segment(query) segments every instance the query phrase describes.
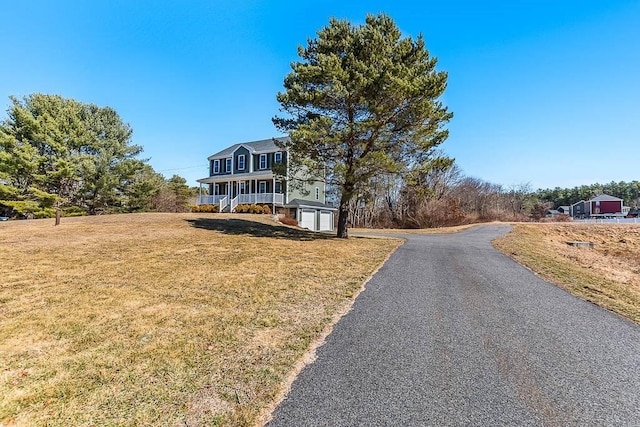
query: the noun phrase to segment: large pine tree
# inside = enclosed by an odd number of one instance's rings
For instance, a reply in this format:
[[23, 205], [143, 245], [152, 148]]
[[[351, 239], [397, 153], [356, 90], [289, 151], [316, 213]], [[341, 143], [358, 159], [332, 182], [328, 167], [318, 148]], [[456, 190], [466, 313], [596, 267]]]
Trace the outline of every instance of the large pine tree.
[[7, 119], [0, 122], [0, 205], [18, 215], [52, 216], [54, 205], [72, 207], [90, 213], [122, 209], [126, 204], [127, 187], [143, 169], [145, 163], [137, 158], [143, 148], [131, 143], [132, 130], [113, 109], [84, 103], [55, 95], [33, 94], [21, 99], [12, 97]]
[[290, 135], [290, 140], [284, 144], [290, 149], [293, 159], [306, 159], [303, 169], [313, 175], [323, 176], [325, 171], [328, 183], [335, 186], [340, 194], [339, 214], [337, 236], [347, 238], [348, 203], [373, 177], [386, 173], [398, 173], [418, 166], [428, 160], [435, 148], [447, 138], [448, 132], [443, 126], [453, 117], [439, 99], [446, 87], [447, 73], [436, 71], [437, 59], [430, 56], [421, 34], [415, 39], [404, 37], [389, 15], [366, 16], [366, 24], [358, 26], [343, 20], [332, 19], [328, 26], [318, 32], [317, 38], [308, 40], [308, 45], [297, 50], [302, 61], [292, 63], [292, 71], [284, 80], [284, 91], [278, 94], [277, 98], [287, 116], [273, 118], [276, 127]]

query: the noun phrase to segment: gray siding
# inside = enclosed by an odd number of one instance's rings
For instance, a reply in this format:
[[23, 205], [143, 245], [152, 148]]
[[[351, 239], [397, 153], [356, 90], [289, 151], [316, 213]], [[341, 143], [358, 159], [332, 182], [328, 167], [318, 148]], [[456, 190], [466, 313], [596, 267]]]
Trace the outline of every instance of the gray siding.
[[[250, 156], [249, 152], [246, 148], [241, 146], [235, 152], [233, 158], [233, 167], [234, 173], [248, 173], [250, 164]], [[239, 163], [239, 157], [243, 155], [245, 164], [243, 169], [238, 169]]]
[[[231, 173], [231, 171], [230, 170], [226, 170], [226, 158], [224, 158], [220, 159], [210, 160], [210, 176], [216, 176], [227, 175]], [[215, 161], [219, 162], [219, 172], [217, 173], [214, 172], [214, 162], [217, 162]]]

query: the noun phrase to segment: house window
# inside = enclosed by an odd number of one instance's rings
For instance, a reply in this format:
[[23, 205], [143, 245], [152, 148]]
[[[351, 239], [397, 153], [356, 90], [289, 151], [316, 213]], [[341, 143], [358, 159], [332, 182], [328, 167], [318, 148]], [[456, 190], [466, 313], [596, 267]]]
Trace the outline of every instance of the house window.
[[220, 161], [218, 160], [214, 160], [213, 165], [213, 173], [216, 174], [220, 173]]
[[227, 158], [226, 161], [226, 168], [225, 172], [229, 173], [230, 171], [231, 173], [232, 165], [232, 158]]
[[246, 194], [246, 186], [245, 188], [246, 183], [243, 181], [241, 181], [239, 185], [241, 185], [240, 186], [239, 190], [240, 194]]
[[259, 193], [266, 193], [266, 181], [260, 181], [259, 184]]
[[275, 155], [275, 163], [281, 163], [282, 161], [282, 153], [280, 152], [276, 152]]
[[239, 155], [237, 159], [237, 166], [238, 170], [244, 170], [245, 168], [245, 155]]
[[266, 169], [267, 167], [267, 155], [265, 154], [260, 154], [259, 164], [259, 168], [262, 169]]
[[318, 200], [320, 199], [320, 194], [319, 187], [316, 187], [315, 190], [315, 199]]
[[217, 182], [214, 186], [214, 195], [219, 195], [220, 193], [219, 185]]
[[281, 182], [275, 182], [275, 188], [274, 192], [277, 193], [282, 193], [282, 187]]

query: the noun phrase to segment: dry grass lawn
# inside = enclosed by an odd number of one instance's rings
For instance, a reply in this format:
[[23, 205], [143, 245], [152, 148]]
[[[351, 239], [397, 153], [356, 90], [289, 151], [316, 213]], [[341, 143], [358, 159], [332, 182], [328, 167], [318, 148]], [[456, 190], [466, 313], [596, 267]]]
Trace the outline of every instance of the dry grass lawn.
[[340, 311], [346, 309], [366, 279], [399, 244], [397, 240], [352, 239], [342, 240], [276, 225], [267, 217], [205, 214], [135, 214], [63, 219], [61, 225], [54, 228], [52, 219], [0, 222], [0, 426], [138, 425], [219, 425], [250, 426], [281, 391], [283, 381], [309, 346]]
[[[640, 224], [549, 223], [547, 224], [516, 224], [510, 234], [493, 242], [496, 247], [545, 278], [561, 286], [574, 294], [640, 323]], [[593, 249], [568, 246], [566, 241], [587, 241], [596, 244]]]

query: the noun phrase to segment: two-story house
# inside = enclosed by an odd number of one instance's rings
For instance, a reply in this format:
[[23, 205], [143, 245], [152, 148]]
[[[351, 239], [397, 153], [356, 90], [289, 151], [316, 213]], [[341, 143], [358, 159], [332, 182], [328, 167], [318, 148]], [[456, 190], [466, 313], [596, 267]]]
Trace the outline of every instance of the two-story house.
[[326, 204], [324, 180], [319, 179], [311, 183], [306, 183], [304, 188], [286, 184], [288, 176], [282, 179], [273, 172], [273, 165], [282, 163], [287, 172], [288, 152], [276, 145], [273, 139], [262, 140], [235, 144], [208, 157], [210, 176], [197, 180], [202, 185], [208, 185], [209, 195], [198, 196], [198, 204], [214, 204], [219, 206], [220, 212], [234, 212], [238, 204], [267, 204], [273, 207], [277, 213], [287, 215], [297, 219], [300, 226], [315, 231], [326, 231], [333, 230], [335, 208]]

